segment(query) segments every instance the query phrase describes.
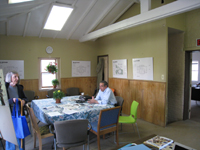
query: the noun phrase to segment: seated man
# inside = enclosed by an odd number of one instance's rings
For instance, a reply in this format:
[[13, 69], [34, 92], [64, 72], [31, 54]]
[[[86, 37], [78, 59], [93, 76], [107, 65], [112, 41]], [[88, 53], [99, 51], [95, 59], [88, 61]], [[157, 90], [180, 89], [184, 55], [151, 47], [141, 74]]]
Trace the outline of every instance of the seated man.
[[108, 86], [108, 83], [105, 81], [101, 81], [99, 87], [100, 88], [98, 93], [95, 99], [94, 98], [93, 96], [91, 100], [90, 98], [88, 101], [88, 103], [92, 104], [90, 103], [103, 104], [108, 104], [115, 105], [117, 102], [115, 97], [112, 91]]

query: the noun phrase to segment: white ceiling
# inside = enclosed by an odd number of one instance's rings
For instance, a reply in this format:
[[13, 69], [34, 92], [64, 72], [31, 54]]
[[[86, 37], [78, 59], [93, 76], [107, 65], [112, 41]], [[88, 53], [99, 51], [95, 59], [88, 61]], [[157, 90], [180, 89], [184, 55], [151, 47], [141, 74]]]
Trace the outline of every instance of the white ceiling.
[[[98, 38], [112, 33], [126, 29], [145, 23], [168, 17], [174, 15], [195, 9], [200, 8], [200, 0], [178, 0], [154, 9], [151, 9], [151, 0], [56, 0], [34, 0], [34, 1], [17, 4], [8, 4], [6, 0], [0, 0], [0, 35], [11, 35], [27, 37], [28, 36], [37, 37], [60, 38], [68, 40], [70, 39], [74, 40], [78, 40], [81, 42], [92, 40], [94, 40]], [[75, 8], [67, 22], [61, 31], [45, 30], [43, 28], [49, 11], [53, 3], [57, 3], [69, 5], [73, 6]], [[140, 8], [141, 14], [132, 17], [121, 21], [116, 23], [115, 22], [127, 9], [131, 7], [135, 3], [140, 3]]]
[[[111, 24], [115, 22], [129, 7], [133, 5], [136, 0], [56, 0], [58, 1], [52, 0], [34, 0], [34, 1], [17, 4], [8, 4], [7, 0], [0, 0], [0, 34], [10, 36], [8, 35], [24, 36], [22, 37], [30, 36], [39, 37], [60, 38], [78, 40], [84, 35], [94, 30], [102, 28]], [[58, 3], [70, 5], [75, 8], [72, 14], [67, 22], [61, 31], [45, 30], [43, 28], [48, 13], [52, 3]]]

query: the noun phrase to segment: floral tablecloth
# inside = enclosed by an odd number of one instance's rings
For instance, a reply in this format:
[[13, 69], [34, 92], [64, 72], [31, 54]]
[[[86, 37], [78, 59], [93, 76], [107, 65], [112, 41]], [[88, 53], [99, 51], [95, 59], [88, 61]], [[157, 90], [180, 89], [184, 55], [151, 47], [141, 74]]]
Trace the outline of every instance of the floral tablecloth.
[[54, 99], [50, 98], [46, 99], [34, 100], [32, 101], [31, 106], [32, 107], [36, 117], [43, 123], [52, 124], [56, 121], [70, 120], [77, 119], [88, 119], [90, 123], [91, 122], [98, 121], [99, 114], [101, 109], [111, 108], [115, 106], [111, 105], [107, 105], [93, 104], [86, 103], [88, 102], [82, 103], [76, 103], [76, 99], [77, 101], [79, 98], [79, 96], [67, 96], [69, 97], [64, 97], [59, 104], [56, 104]]

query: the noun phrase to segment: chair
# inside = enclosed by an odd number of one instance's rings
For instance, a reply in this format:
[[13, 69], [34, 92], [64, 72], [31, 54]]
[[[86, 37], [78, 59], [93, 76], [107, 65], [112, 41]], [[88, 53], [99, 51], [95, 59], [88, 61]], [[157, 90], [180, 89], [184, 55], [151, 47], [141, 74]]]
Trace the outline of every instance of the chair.
[[39, 142], [39, 150], [42, 150], [42, 139], [45, 138], [50, 137], [55, 135], [51, 133], [50, 132], [48, 125], [42, 126], [43, 127], [38, 127], [38, 126], [35, 115], [32, 108], [28, 106], [30, 105], [26, 104], [27, 109], [28, 107], [28, 112], [30, 116], [32, 126], [34, 135], [34, 148], [36, 148], [36, 135], [37, 135]]
[[46, 97], [49, 98], [53, 98], [53, 92], [57, 90], [62, 90], [60, 89], [50, 89], [52, 90], [48, 90], [47, 93]]
[[67, 93], [66, 96], [69, 96], [80, 95], [79, 90], [79, 88], [75, 87], [70, 87], [72, 88], [68, 88], [66, 89]]
[[[35, 93], [34, 91], [30, 90], [25, 90], [24, 93], [28, 100], [28, 103], [30, 107], [31, 105], [31, 101], [35, 99], [36, 98]], [[30, 117], [27, 111], [26, 106], [25, 108], [25, 114], [27, 122], [29, 125], [29, 127], [31, 135], [32, 137], [32, 129], [31, 124]]]
[[35, 92], [30, 90], [25, 90], [24, 93], [28, 100], [28, 102], [31, 102], [35, 97]]
[[136, 125], [139, 137], [140, 139], [140, 136], [136, 121], [137, 121], [137, 111], [139, 103], [135, 101], [133, 101], [131, 105], [130, 115], [128, 116], [120, 116], [119, 119], [119, 123], [134, 124]]
[[58, 121], [54, 123], [55, 130], [54, 143], [54, 149], [56, 150], [56, 146], [61, 147], [63, 147], [63, 150], [65, 150], [65, 148], [75, 147], [78, 146], [83, 145], [83, 150], [86, 143], [89, 150], [89, 135], [88, 124], [88, 120], [86, 119], [81, 119], [79, 120], [74, 120]]
[[122, 115], [122, 110], [123, 102], [124, 102], [123, 98], [119, 96], [115, 96], [116, 100], [117, 100], [117, 104], [114, 105], [117, 106], [121, 106], [120, 115], [121, 117]]
[[111, 88], [110, 88], [112, 91], [115, 96], [115, 89]]
[[117, 146], [119, 146], [118, 137], [118, 121], [121, 107], [119, 106], [117, 107], [106, 109], [101, 110], [99, 116], [98, 122], [95, 122], [91, 123], [92, 128], [91, 129], [90, 131], [95, 134], [97, 135], [98, 149], [99, 150], [100, 150], [100, 136], [103, 135], [107, 134], [108, 133], [116, 131], [114, 132], [116, 132], [116, 136]]

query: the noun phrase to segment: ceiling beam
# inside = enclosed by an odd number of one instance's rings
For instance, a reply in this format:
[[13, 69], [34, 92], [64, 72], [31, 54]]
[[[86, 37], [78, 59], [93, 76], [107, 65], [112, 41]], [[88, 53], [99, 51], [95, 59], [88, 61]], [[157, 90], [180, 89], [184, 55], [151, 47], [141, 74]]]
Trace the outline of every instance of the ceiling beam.
[[75, 27], [74, 25], [71, 31], [67, 36], [66, 39], [69, 40], [73, 34], [77, 29], [81, 23], [91, 10], [94, 6], [96, 4], [97, 0], [92, 0], [92, 1], [83, 14], [79, 19], [75, 25]]
[[30, 18], [31, 14], [30, 11], [27, 15], [25, 26], [23, 34], [23, 37], [25, 37], [28, 26], [28, 25]]
[[139, 13], [143, 13], [148, 11], [151, 10], [151, 0], [140, 0], [140, 10], [141, 12]]
[[[122, 10], [120, 14], [119, 14], [108, 24], [111, 25], [112, 24], [124, 14], [126, 10], [127, 11], [134, 3], [139, 3], [136, 1], [132, 1], [129, 5]], [[98, 39], [96, 38], [94, 39], [92, 40], [95, 41]]]
[[173, 2], [160, 7], [154, 9], [135, 16], [116, 23], [108, 26], [85, 35], [78, 40], [81, 42], [83, 42], [91, 40], [114, 33], [120, 31], [146, 23], [161, 19], [174, 15], [175, 15], [186, 12], [191, 10], [196, 9], [200, 7], [200, 1], [198, 0], [180, 0]]
[[103, 12], [104, 13], [101, 13], [97, 19], [96, 19], [94, 23], [93, 21], [93, 23], [84, 34], [85, 36], [87, 34], [94, 29], [95, 29], [95, 27], [107, 16], [105, 15], [109, 15], [108, 14], [119, 2], [119, 0], [113, 0], [115, 1], [111, 1], [113, 2], [108, 6], [107, 7]]

